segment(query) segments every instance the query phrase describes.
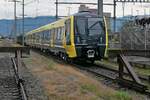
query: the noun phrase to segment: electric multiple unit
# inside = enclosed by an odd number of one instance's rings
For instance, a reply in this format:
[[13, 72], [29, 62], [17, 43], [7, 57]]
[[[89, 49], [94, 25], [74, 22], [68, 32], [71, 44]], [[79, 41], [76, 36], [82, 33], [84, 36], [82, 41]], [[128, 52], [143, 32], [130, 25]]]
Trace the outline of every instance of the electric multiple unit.
[[64, 59], [77, 59], [88, 60], [94, 62], [95, 60], [99, 60], [105, 57], [106, 55], [108, 44], [108, 38], [107, 27], [105, 18], [101, 18], [94, 14], [92, 14], [88, 12], [81, 12], [83, 13], [78, 13], [74, 15], [64, 18], [50, 24], [43, 26], [39, 28], [26, 33], [25, 38], [25, 44], [29, 46], [38, 48], [52, 52], [58, 55]]

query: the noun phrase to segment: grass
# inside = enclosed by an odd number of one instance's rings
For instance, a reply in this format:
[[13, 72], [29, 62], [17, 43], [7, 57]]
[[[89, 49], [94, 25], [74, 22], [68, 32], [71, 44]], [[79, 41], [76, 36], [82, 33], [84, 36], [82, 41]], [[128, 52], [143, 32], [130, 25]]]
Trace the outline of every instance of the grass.
[[[109, 67], [110, 68], [118, 70], [118, 64], [117, 63], [110, 62], [111, 61], [104, 60], [100, 62], [98, 61], [98, 62], [96, 62], [96, 64], [100, 64], [100, 65], [109, 65], [105, 67]], [[136, 73], [140, 74], [140, 75], [150, 75], [150, 69], [147, 68], [143, 68], [142, 67], [140, 68], [140, 67], [133, 66], [133, 68]], [[109, 66], [110, 66], [110, 67]]]
[[52, 60], [47, 61], [49, 62], [48, 65], [48, 70], [55, 70], [55, 66], [54, 68], [55, 64], [56, 63]]
[[48, 59], [42, 55], [41, 56], [39, 61], [42, 61], [44, 64], [47, 70], [55, 70], [55, 64], [56, 64], [52, 59]]
[[99, 100], [99, 98], [103, 98], [103, 100], [132, 100], [132, 99], [127, 92], [122, 91], [118, 91], [110, 94], [109, 90], [108, 93], [105, 91], [103, 91], [99, 89], [93, 84], [83, 84], [85, 85], [81, 85], [81, 89], [80, 87], [81, 93], [89, 93], [89, 92], [96, 95], [96, 98], [93, 98], [93, 100]]
[[139, 73], [139, 74], [146, 75], [150, 75], [150, 69], [146, 69], [137, 67], [134, 67], [135, 71]]
[[132, 100], [132, 98], [128, 96], [130, 95], [126, 92], [122, 91], [117, 91], [119, 92], [115, 92], [117, 93], [113, 96], [119, 100]]
[[28, 57], [30, 58], [24, 58], [27, 63], [32, 64], [32, 60], [33, 62], [32, 58]]
[[[127, 92], [114, 90], [110, 88], [105, 88], [104, 86], [104, 89], [102, 84], [102, 86], [100, 85], [95, 84], [95, 81], [91, 83], [92, 82], [82, 80], [82, 77], [81, 80], [85, 82], [80, 82], [76, 81], [75, 83], [77, 82], [78, 87], [77, 92], [80, 92], [78, 93], [80, 94], [76, 93], [78, 94], [74, 96], [78, 96], [80, 99], [72, 99], [72, 97], [68, 97], [68, 95], [59, 96], [59, 95], [54, 93], [54, 94], [52, 93], [49, 97], [49, 99], [60, 100], [85, 100], [87, 99], [80, 98], [80, 96], [83, 97], [81, 96], [85, 97], [88, 96], [88, 98], [91, 98], [87, 100], [133, 100], [132, 99], [133, 95], [129, 93], [129, 95]], [[28, 61], [32, 64], [33, 62], [37, 64], [34, 65], [37, 66], [42, 62], [41, 68], [42, 67], [43, 69], [43, 65], [47, 70], [53, 71], [61, 74], [59, 70], [58, 69], [60, 67], [57, 67], [57, 62], [55, 62], [51, 59], [47, 59], [47, 58], [41, 55], [40, 56], [36, 56], [34, 53], [35, 57], [34, 59], [32, 58], [28, 59]], [[108, 61], [104, 62], [107, 63], [107, 62]], [[57, 72], [56, 70], [57, 70], [59, 71]], [[66, 84], [65, 82], [64, 84]], [[130, 96], [131, 96], [132, 96], [131, 98]], [[134, 100], [136, 100], [135, 98]], [[139, 98], [138, 100], [140, 100]], [[143, 100], [142, 98], [141, 100]], [[52, 74], [53, 76], [53, 73]]]
[[[38, 61], [36, 62], [43, 64], [41, 62], [45, 63], [44, 64], [44, 66], [45, 66], [47, 70], [55, 70], [55, 64], [56, 64], [52, 59], [48, 59], [43, 56], [42, 55], [39, 59], [38, 57], [38, 60], [34, 59], [30, 57], [29, 58], [25, 58], [27, 63], [32, 64], [33, 64], [34, 61]], [[43, 62], [43, 61], [44, 61], [45, 62]], [[47, 62], [48, 62], [48, 63], [47, 64]]]
[[[142, 75], [149, 76], [150, 74], [150, 69], [148, 68], [137, 67], [136, 65], [133, 65], [133, 68], [136, 73], [140, 75]], [[116, 69], [118, 70], [118, 66], [117, 63], [110, 62], [106, 60], [101, 61], [103, 62], [95, 62], [98, 64], [102, 64], [110, 66], [109, 68]], [[150, 84], [148, 83], [144, 83], [147, 87], [148, 85], [149, 90], [150, 88]]]
[[97, 89], [95, 85], [87, 84], [83, 84], [85, 85], [81, 85], [81, 92], [84, 93], [88, 92], [97, 93]]

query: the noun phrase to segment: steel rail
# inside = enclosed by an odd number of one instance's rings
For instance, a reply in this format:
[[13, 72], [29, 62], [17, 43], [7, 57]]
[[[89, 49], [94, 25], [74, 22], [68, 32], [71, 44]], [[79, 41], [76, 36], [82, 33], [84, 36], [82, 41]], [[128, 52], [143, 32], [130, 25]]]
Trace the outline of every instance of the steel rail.
[[[115, 69], [111, 68], [108, 67], [112, 67], [110, 65], [100, 64], [101, 65], [95, 64], [93, 65], [96, 67], [100, 67], [104, 69], [109, 70], [114, 72], [119, 73], [119, 71]], [[140, 79], [145, 81], [150, 82], [150, 76], [143, 75], [137, 74]], [[129, 74], [125, 72], [123, 74], [127, 76], [129, 76]]]
[[[104, 68], [103, 65], [101, 69], [100, 65], [99, 67], [95, 66], [91, 66], [90, 68], [87, 66], [83, 67], [82, 65], [75, 64], [71, 64], [82, 70], [88, 71], [89, 72], [99, 77], [101, 77], [111, 80], [113, 82], [118, 82], [121, 86], [130, 88], [134, 90], [139, 92], [148, 96], [150, 96], [150, 91], [148, 90], [144, 90], [146, 91], [142, 90], [144, 87], [144, 85], [141, 85], [137, 83], [130, 81], [130, 80], [119, 80], [118, 75], [119, 77], [118, 72], [119, 71], [107, 68]], [[103, 72], [102, 74], [100, 70], [102, 70], [105, 69], [106, 72], [110, 72], [109, 73], [105, 73]], [[97, 67], [95, 68], [100, 69], [98, 71], [94, 70], [93, 71], [93, 67]], [[123, 73], [127, 76], [129, 76], [129, 74], [125, 73]], [[112, 72], [114, 74], [109, 74]], [[121, 81], [122, 81], [124, 82], [122, 83]]]
[[[111, 80], [114, 81], [116, 80], [116, 77], [107, 75], [103, 73], [97, 72], [99, 71], [94, 70], [91, 68], [85, 67], [75, 64], [72, 65], [77, 66], [77, 68], [79, 68], [83, 70], [85, 70], [96, 75], [96, 76], [100, 76]], [[115, 71], [114, 74], [117, 74]], [[107, 71], [109, 70], [104, 70]], [[101, 69], [102, 69], [102, 68], [101, 67]], [[112, 70], [112, 72], [113, 72], [113, 71]]]
[[18, 84], [21, 91], [22, 96], [21, 94], [23, 100], [28, 100], [27, 95], [25, 91], [25, 89], [23, 85], [23, 81], [19, 76], [18, 70], [15, 59], [13, 57], [12, 59], [13, 64], [15, 75], [16, 83]]
[[[147, 91], [142, 91], [142, 88], [143, 86], [139, 84], [133, 82], [129, 80], [119, 80], [118, 78], [119, 74], [118, 76], [118, 71], [113, 69], [105, 68], [105, 66], [102, 66], [94, 64], [87, 64], [85, 65], [73, 63], [67, 63], [65, 60], [65, 62], [57, 56], [56, 55], [52, 55], [48, 53], [50, 55], [47, 55], [47, 53], [45, 53], [38, 51], [34, 51], [37, 52], [47, 57], [51, 57], [54, 58], [55, 61], [62, 64], [62, 63], [67, 64], [73, 65], [73, 68], [76, 68], [80, 70], [86, 71], [96, 76], [105, 78], [113, 82], [117, 82], [124, 87], [129, 87], [127, 88], [132, 89], [143, 94], [150, 96], [150, 92], [146, 90]], [[109, 73], [102, 72], [104, 73], [101, 73], [100, 70], [101, 70], [105, 70], [107, 72]], [[97, 71], [92, 68], [96, 67], [97, 70], [99, 67], [99, 71], [98, 69]], [[127, 75], [128, 77], [128, 73], [124, 73], [126, 77]], [[110, 73], [114, 73], [113, 75]], [[34, 50], [36, 50], [35, 48]], [[116, 73], [116, 77], [115, 75]]]

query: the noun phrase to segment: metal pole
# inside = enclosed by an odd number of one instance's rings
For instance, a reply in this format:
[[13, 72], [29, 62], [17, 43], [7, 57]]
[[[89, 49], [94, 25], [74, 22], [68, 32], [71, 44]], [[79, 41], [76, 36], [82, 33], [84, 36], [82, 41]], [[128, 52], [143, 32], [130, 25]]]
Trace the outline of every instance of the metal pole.
[[58, 18], [58, 0], [56, 0], [56, 21]]
[[16, 36], [17, 30], [17, 23], [16, 10], [16, 0], [14, 0], [14, 38], [16, 42], [16, 38], [17, 34]]
[[68, 7], [68, 16], [70, 16], [71, 7]]
[[144, 47], [146, 51], [147, 49], [147, 28], [145, 26], [145, 32], [144, 30], [145, 36], [145, 46]]
[[101, 17], [103, 17], [103, 0], [98, 0], [98, 15]]
[[146, 15], [146, 9], [144, 9], [144, 15]]
[[114, 32], [116, 32], [116, 1], [114, 0]]
[[133, 17], [133, 8], [131, 8], [131, 14]]
[[123, 14], [123, 18], [125, 15], [125, 2], [122, 2]]
[[22, 0], [23, 4], [22, 2], [22, 44], [24, 47], [24, 0]]

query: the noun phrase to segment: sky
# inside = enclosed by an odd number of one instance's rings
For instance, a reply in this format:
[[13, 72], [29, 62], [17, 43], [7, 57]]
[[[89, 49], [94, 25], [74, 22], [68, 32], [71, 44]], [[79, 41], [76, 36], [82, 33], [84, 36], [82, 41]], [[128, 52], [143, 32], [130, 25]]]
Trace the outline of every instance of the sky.
[[[54, 16], [55, 14], [55, 3], [54, 5], [55, 0], [25, 0], [25, 13], [26, 17], [30, 17], [45, 16]], [[126, 3], [124, 7], [125, 7], [125, 15], [143, 15], [145, 14], [150, 15], [150, 4], [146, 4], [142, 3], [143, 4], [138, 3], [134, 4], [135, 3]], [[10, 1], [13, 1], [14, 0], [0, 0], [0, 19], [13, 19], [14, 13], [14, 3]], [[78, 10], [79, 5], [59, 5], [59, 15], [62, 16], [67, 16], [65, 15], [76, 13]], [[17, 2], [17, 17], [20, 18], [21, 18], [22, 12], [22, 0], [16, 0], [21, 2]], [[123, 10], [122, 12], [123, 6], [125, 4], [119, 3], [117, 3], [117, 16], [119, 17], [123, 16]], [[113, 6], [104, 5], [104, 12], [111, 12], [113, 17]], [[60, 1], [64, 1], [69, 2], [69, 1], [73, 2], [81, 2], [81, 0], [58, 0]], [[82, 2], [91, 2], [95, 3], [98, 1], [96, 0], [82, 0]], [[104, 2], [105, 3], [113, 3], [113, 0], [103, 0]], [[96, 8], [96, 6], [86, 5], [91, 8]], [[70, 13], [69, 11], [70, 8]]]

